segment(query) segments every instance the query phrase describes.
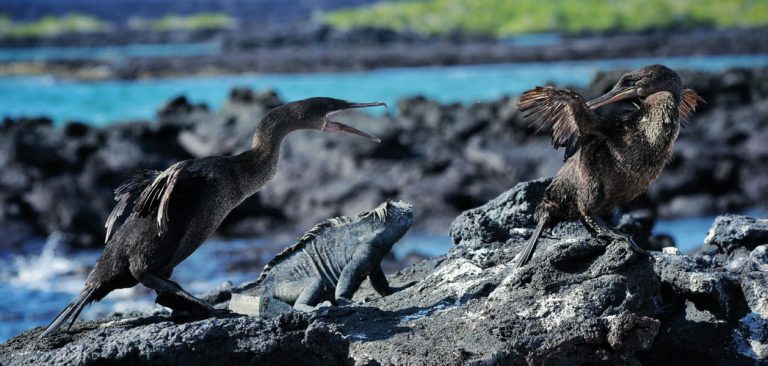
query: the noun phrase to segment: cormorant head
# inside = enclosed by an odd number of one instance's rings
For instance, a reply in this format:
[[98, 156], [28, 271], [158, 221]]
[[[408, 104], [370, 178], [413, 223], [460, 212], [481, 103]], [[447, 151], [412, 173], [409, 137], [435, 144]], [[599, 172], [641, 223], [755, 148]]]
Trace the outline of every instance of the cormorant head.
[[677, 73], [665, 66], [657, 64], [643, 67], [634, 71], [624, 74], [611, 90], [605, 94], [588, 102], [587, 105], [593, 110], [605, 105], [627, 99], [634, 98], [644, 98], [658, 92], [667, 91], [673, 94], [679, 102], [683, 90], [681, 81]]
[[363, 103], [355, 103], [333, 98], [323, 97], [315, 97], [289, 103], [279, 108], [288, 113], [289, 117], [282, 123], [289, 123], [291, 129], [313, 129], [331, 132], [346, 132], [362, 136], [378, 143], [381, 140], [377, 137], [344, 124], [332, 120], [331, 117], [337, 113], [350, 109], [380, 106], [386, 106], [386, 104], [381, 102]]

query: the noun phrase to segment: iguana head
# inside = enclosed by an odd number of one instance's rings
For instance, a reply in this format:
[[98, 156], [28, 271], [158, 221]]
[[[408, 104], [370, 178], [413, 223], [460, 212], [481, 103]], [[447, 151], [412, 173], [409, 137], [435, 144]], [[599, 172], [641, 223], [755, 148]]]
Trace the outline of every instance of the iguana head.
[[388, 201], [383, 203], [371, 211], [363, 212], [356, 216], [360, 220], [369, 223], [375, 236], [372, 243], [377, 246], [391, 248], [409, 229], [413, 223], [413, 209], [411, 204], [401, 201]]

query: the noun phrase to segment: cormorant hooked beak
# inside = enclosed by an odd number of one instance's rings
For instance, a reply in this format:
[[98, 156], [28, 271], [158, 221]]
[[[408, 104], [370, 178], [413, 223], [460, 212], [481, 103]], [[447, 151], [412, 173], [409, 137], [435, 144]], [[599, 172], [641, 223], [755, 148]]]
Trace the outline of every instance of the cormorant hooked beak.
[[612, 90], [601, 96], [587, 102], [587, 106], [592, 110], [594, 110], [602, 106], [623, 100], [632, 98], [639, 97], [638, 92], [639, 87], [633, 86], [615, 86]]
[[380, 138], [339, 122], [333, 121], [329, 118], [333, 115], [348, 109], [382, 106], [387, 107], [386, 103], [380, 102], [373, 102], [371, 103], [349, 103], [342, 109], [329, 112], [325, 116], [322, 131], [333, 132], [340, 131], [355, 134], [369, 139], [374, 142], [378, 143], [382, 142]]

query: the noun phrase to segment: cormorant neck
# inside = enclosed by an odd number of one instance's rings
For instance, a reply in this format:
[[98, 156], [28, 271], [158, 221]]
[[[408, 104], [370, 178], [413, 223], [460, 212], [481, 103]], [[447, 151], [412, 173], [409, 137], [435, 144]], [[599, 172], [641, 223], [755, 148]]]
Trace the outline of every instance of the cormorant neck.
[[290, 131], [287, 127], [289, 123], [283, 123], [270, 112], [257, 126], [252, 141], [251, 150], [256, 150], [264, 152], [275, 149], [279, 150], [281, 142]]
[[253, 136], [251, 148], [237, 156], [237, 160], [240, 162], [239, 171], [242, 180], [241, 182], [245, 195], [249, 196], [257, 191], [275, 175], [278, 165], [280, 149], [283, 139], [292, 131], [286, 127], [287, 123], [283, 123], [272, 115], [268, 114], [257, 126]]

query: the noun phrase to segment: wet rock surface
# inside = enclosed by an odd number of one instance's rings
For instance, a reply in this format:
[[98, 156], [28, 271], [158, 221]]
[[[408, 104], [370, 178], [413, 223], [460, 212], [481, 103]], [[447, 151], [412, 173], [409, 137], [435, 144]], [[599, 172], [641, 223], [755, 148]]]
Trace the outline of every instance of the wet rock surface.
[[[536, 135], [520, 118], [515, 107], [515, 96], [467, 105], [443, 104], [420, 97], [400, 100], [397, 106], [397, 115], [373, 116], [352, 111], [339, 115], [338, 119], [383, 138], [380, 145], [355, 136], [304, 131], [292, 134], [284, 143], [277, 175], [263, 190], [234, 210], [220, 228], [219, 235], [245, 237], [262, 235], [278, 228], [284, 233], [299, 232], [322, 218], [363, 211], [387, 199], [401, 199], [414, 203], [416, 229], [444, 232], [454, 217], [464, 210], [479, 206], [517, 182], [555, 174], [562, 163], [562, 152], [551, 149], [547, 134]], [[74, 246], [98, 246], [103, 242], [105, 221], [114, 204], [112, 190], [139, 168], [163, 169], [180, 160], [204, 156], [233, 154], [248, 149], [255, 126], [267, 111], [283, 102], [275, 92], [235, 88], [219, 111], [190, 102], [184, 97], [175, 98], [159, 108], [156, 122], [138, 121], [95, 127], [75, 122], [55, 127], [48, 118], [6, 119], [0, 128], [0, 248], [15, 246], [30, 238], [58, 232]], [[707, 100], [676, 142], [673, 159], [650, 190], [649, 196], [634, 205], [648, 220], [764, 209], [768, 198], [768, 152], [763, 131], [768, 127], [768, 69], [734, 69], [721, 74], [680, 72], [686, 85], [700, 92]], [[618, 72], [600, 74], [584, 93], [588, 98], [602, 94], [618, 77]]]
[[[127, 314], [95, 322], [79, 322], [71, 329], [40, 341], [36, 337], [43, 328], [31, 329], [0, 346], [0, 363], [11, 365], [34, 363], [61, 364], [96, 364], [104, 362], [174, 364], [199, 359], [216, 364], [382, 364], [537, 364], [556, 365], [591, 364], [747, 365], [764, 364], [768, 354], [766, 264], [766, 243], [747, 247], [734, 243], [726, 248], [750, 248], [746, 256], [730, 256], [731, 249], [692, 256], [655, 253], [651, 258], [636, 253], [623, 241], [607, 242], [592, 238], [580, 223], [562, 223], [545, 234], [530, 264], [517, 270], [514, 260], [533, 228], [532, 213], [548, 181], [541, 180], [522, 183], [479, 208], [464, 212], [454, 222], [450, 231], [455, 245], [446, 255], [424, 260], [389, 277], [394, 286], [417, 280], [416, 285], [381, 299], [367, 284], [355, 295], [356, 306], [323, 308], [312, 313], [290, 313], [268, 320], [237, 316], [198, 320], [169, 320], [166, 314]], [[224, 285], [206, 294], [205, 298], [223, 307], [232, 286]]]

